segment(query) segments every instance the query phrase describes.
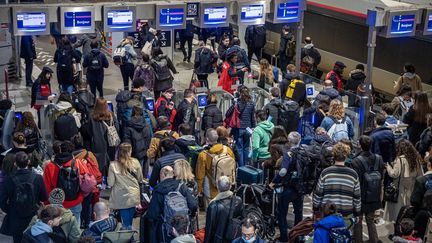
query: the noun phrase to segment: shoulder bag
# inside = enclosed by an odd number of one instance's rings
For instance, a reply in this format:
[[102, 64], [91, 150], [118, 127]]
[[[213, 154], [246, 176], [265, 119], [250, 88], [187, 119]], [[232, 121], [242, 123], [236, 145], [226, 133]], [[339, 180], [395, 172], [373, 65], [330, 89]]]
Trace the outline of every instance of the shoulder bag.
[[399, 159], [399, 160], [401, 164], [401, 172], [399, 176], [397, 184], [396, 185], [395, 181], [391, 182], [388, 186], [387, 185], [384, 191], [384, 196], [383, 200], [389, 202], [398, 203], [399, 191], [400, 182], [404, 172], [404, 164], [400, 158]]

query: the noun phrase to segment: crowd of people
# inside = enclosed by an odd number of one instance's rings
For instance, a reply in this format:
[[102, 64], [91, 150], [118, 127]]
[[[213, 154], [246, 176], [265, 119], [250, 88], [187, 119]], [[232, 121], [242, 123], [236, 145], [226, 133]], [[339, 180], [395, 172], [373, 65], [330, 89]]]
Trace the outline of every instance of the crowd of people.
[[[430, 155], [432, 142], [432, 108], [412, 65], [405, 65], [405, 73], [395, 84], [398, 93], [393, 102], [384, 104], [374, 120], [374, 128], [362, 135], [356, 134], [352, 119], [346, 112], [341, 97], [346, 95], [345, 90], [364, 90], [364, 67], [358, 65], [347, 82], [342, 80], [344, 64], [338, 61], [326, 77], [322, 89], [311, 104], [307, 100], [303, 83], [290, 62], [295, 54], [290, 49], [295, 44], [289, 28], [284, 28], [279, 56], [284, 64], [283, 79], [276, 88], [277, 77], [267, 59], [261, 59], [260, 43], [253, 43], [247, 36], [248, 54], [240, 46], [240, 38], [221, 34], [217, 53], [201, 40], [195, 54], [195, 73], [203, 86], [208, 86], [208, 76], [219, 64], [219, 85], [235, 97], [225, 114], [219, 109], [217, 95], [209, 92], [203, 113], [199, 112], [193, 86], [183, 91], [183, 101], [174, 104], [173, 74], [177, 72], [172, 62], [161, 50], [157, 31], [149, 29], [139, 64], [135, 64], [136, 55], [131, 38], [125, 38], [114, 51], [113, 61], [121, 70], [124, 89], [117, 94], [115, 110], [103, 97], [103, 70], [109, 66], [108, 59], [101, 51], [97, 40], [88, 36], [73, 44], [66, 37], [61, 40], [55, 59], [61, 94], [57, 97], [53, 94], [50, 81], [55, 71], [45, 66], [36, 81], [26, 80], [32, 87], [31, 106], [39, 112], [36, 120], [30, 112], [25, 112], [13, 131], [11, 148], [4, 148], [1, 155], [0, 206], [5, 215], [0, 233], [12, 236], [15, 242], [105, 242], [114, 234], [137, 240], [136, 229], [143, 242], [211, 242], [259, 243], [266, 242], [266, 235], [260, 235], [261, 222], [248, 208], [238, 190], [245, 180], [239, 172], [249, 168], [259, 172], [247, 179], [276, 193], [275, 218], [279, 231], [278, 242], [292, 242], [311, 235], [313, 242], [333, 242], [334, 237], [345, 237], [350, 242], [363, 242], [362, 220], [366, 221], [369, 242], [380, 242], [376, 227], [377, 211], [384, 209], [384, 219], [395, 224], [394, 234], [389, 237], [395, 242], [420, 242], [427, 234], [432, 202], [432, 159]], [[272, 98], [264, 107], [257, 107], [248, 88], [242, 85], [232, 91], [232, 84], [238, 81], [242, 84], [254, 53], [260, 60], [260, 73], [257, 77], [259, 85], [271, 84], [270, 91]], [[302, 52], [302, 70], [316, 76], [321, 56], [307, 37]], [[293, 236], [297, 228], [305, 223], [303, 212], [306, 194], [312, 196], [313, 221], [307, 234]], [[52, 107], [49, 111], [53, 141], [46, 141], [40, 132], [41, 107]], [[184, 62], [191, 59], [190, 30], [186, 29], [181, 47], [188, 43], [189, 53], [184, 52]], [[153, 91], [156, 101], [153, 110], [146, 102], [148, 91]], [[290, 226], [287, 219], [290, 202], [294, 210], [294, 224]], [[76, 75], [81, 58], [87, 81]], [[399, 135], [397, 126], [402, 123], [409, 125], [406, 133]], [[198, 213], [205, 210], [205, 224], [200, 227]], [[0, 101], [0, 111], [11, 109], [9, 102]], [[263, 33], [261, 28], [248, 29], [250, 35]], [[140, 227], [136, 228], [132, 220], [140, 216]], [[356, 97], [348, 96], [352, 106], [356, 106]], [[109, 201], [100, 198], [109, 189]], [[83, 45], [82, 56], [75, 48]]]

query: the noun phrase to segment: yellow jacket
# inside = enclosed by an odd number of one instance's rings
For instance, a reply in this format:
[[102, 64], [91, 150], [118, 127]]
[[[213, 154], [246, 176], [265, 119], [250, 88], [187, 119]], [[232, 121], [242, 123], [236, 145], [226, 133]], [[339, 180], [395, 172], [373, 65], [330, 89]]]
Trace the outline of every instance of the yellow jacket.
[[[158, 156], [158, 151], [160, 140], [161, 139], [157, 137], [157, 134], [162, 136], [166, 133], [170, 133], [172, 131], [170, 130], [161, 130], [156, 132], [155, 132], [151, 141], [149, 149], [147, 151], [147, 155], [148, 159], [156, 159]], [[176, 139], [177, 139], [180, 137], [178, 133], [176, 132], [174, 132], [172, 136]]]
[[[211, 199], [215, 197], [218, 193], [215, 181], [210, 180], [211, 177], [212, 179], [213, 171], [212, 162], [212, 158], [208, 153], [216, 155], [222, 153], [224, 145], [220, 144], [215, 144], [208, 150], [201, 152], [198, 157], [197, 163], [196, 174], [196, 178], [198, 185], [198, 193], [202, 193], [203, 189], [204, 177], [208, 174], [210, 189], [210, 194]], [[232, 148], [227, 147], [228, 154], [234, 159], [235, 159], [234, 152], [230, 149]]]

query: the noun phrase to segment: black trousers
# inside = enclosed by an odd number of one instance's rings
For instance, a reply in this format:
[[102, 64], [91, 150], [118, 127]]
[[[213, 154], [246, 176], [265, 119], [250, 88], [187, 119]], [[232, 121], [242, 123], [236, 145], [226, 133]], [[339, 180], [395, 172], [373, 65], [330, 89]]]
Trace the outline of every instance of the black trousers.
[[123, 80], [124, 88], [124, 90], [129, 90], [129, 79], [132, 80], [133, 80], [134, 72], [134, 65], [131, 63], [127, 63], [122, 65], [121, 64], [120, 68]]
[[248, 46], [248, 59], [250, 64], [252, 59], [252, 57], [254, 53], [257, 58], [258, 62], [261, 60], [261, 50], [263, 49], [259, 48], [249, 48]]
[[92, 94], [96, 97], [96, 89], [99, 93], [99, 97], [103, 97], [103, 76], [99, 77], [93, 77], [89, 75], [87, 75], [87, 81], [90, 87], [90, 90]]
[[200, 82], [202, 87], [204, 87], [209, 88], [208, 81], [208, 74], [197, 74], [197, 78]]
[[[184, 59], [186, 59], [190, 60], [192, 55], [192, 45], [193, 37], [188, 37], [186, 38], [181, 38], [180, 49], [182, 50], [184, 57]], [[185, 45], [187, 41], [188, 49], [187, 53], [186, 54]]]
[[84, 228], [88, 228], [88, 226], [90, 223], [92, 216], [92, 207], [91, 203], [93, 195], [93, 193], [91, 193], [85, 197], [82, 203], [81, 219], [81, 224]]
[[32, 79], [33, 63], [33, 59], [25, 59], [25, 73], [26, 85], [32, 84]]

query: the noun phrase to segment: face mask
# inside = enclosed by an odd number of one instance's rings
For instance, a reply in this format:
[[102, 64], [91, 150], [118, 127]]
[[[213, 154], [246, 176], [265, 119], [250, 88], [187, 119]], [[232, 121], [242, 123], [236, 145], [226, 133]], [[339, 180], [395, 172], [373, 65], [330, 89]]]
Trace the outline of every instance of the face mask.
[[243, 235], [242, 238], [243, 242], [248, 243], [253, 243], [255, 240], [255, 236], [251, 237], [248, 241]]

